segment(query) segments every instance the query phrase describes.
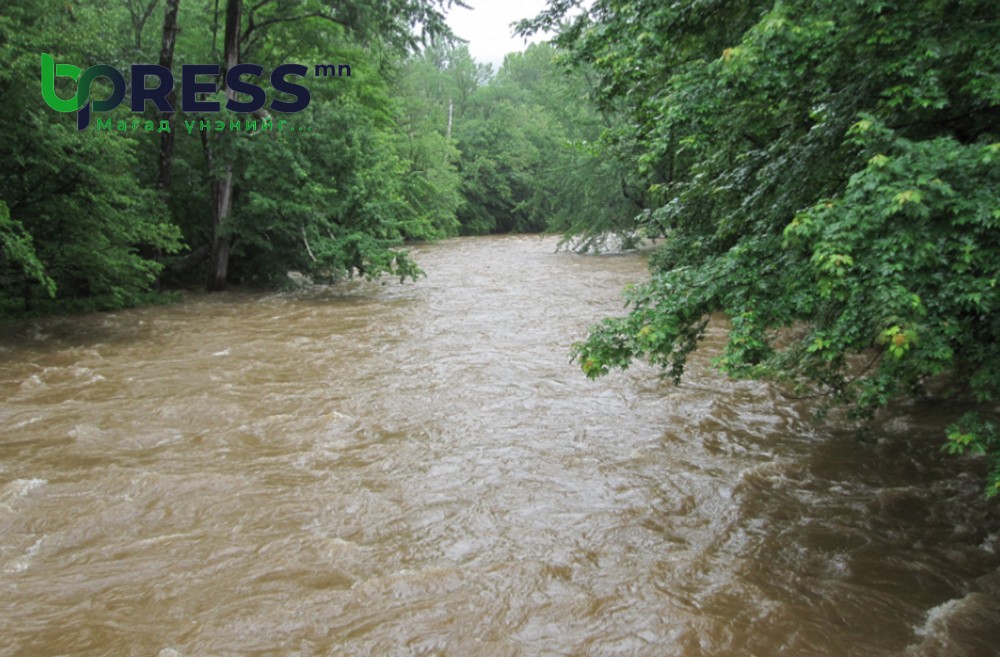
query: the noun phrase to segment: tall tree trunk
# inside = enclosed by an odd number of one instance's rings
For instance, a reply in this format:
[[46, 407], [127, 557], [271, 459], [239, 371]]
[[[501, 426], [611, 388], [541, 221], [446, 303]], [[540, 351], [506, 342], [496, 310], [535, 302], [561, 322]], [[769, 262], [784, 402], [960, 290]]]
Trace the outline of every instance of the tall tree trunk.
[[450, 144], [452, 132], [453, 114], [454, 105], [453, 100], [449, 97], [448, 113], [447, 126], [446, 139]]
[[[225, 289], [228, 269], [229, 251], [229, 239], [224, 232], [223, 225], [231, 210], [233, 190], [233, 161], [227, 158], [225, 165], [225, 173], [222, 179], [213, 183], [213, 198], [214, 202], [212, 228], [213, 239], [207, 285], [207, 291], [220, 291]], [[225, 73], [239, 62], [239, 40], [241, 20], [242, 0], [227, 0], [224, 39], [224, 64], [221, 77], [221, 81], [224, 87]], [[234, 92], [225, 86], [225, 97], [227, 102], [234, 96]]]
[[[173, 131], [176, 125], [176, 84], [167, 97], [169, 103], [175, 110], [165, 116], [170, 125], [170, 130], [161, 134], [157, 188], [163, 193], [167, 193], [172, 183], [172, 168], [174, 145], [174, 135]], [[163, 26], [162, 42], [159, 60], [159, 65], [172, 71], [172, 67], [178, 30], [177, 23], [179, 0], [167, 0]]]
[[[168, 196], [172, 181], [172, 169], [174, 146], [174, 130], [176, 126], [176, 84], [167, 95], [168, 102], [174, 110], [165, 114], [160, 113], [161, 120], [167, 120], [170, 130], [160, 133], [160, 145], [158, 166], [157, 187], [165, 204], [169, 202]], [[178, 30], [177, 21], [179, 0], [167, 0], [163, 24], [159, 64], [172, 72], [172, 67]], [[155, 259], [159, 261], [163, 255], [162, 250], [158, 247], [154, 247], [153, 252]], [[160, 289], [164, 269], [153, 284], [156, 290]]]

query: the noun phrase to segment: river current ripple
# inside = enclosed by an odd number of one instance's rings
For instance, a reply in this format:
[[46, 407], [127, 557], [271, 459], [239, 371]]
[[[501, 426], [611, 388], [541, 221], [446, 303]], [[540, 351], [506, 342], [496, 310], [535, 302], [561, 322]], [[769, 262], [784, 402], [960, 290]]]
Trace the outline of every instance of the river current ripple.
[[933, 401], [901, 406], [862, 437], [841, 423], [813, 424], [809, 408], [760, 383], [726, 381], [709, 366], [724, 337], [724, 321], [714, 321], [683, 385], [675, 387], [644, 366], [589, 382], [568, 359], [568, 349], [596, 319], [622, 311], [620, 289], [647, 276], [641, 256], [585, 256], [555, 252], [556, 239], [517, 236], [451, 240], [414, 249], [428, 276], [416, 283], [354, 283], [283, 294], [192, 294], [179, 305], [2, 324], [0, 354], [0, 657], [55, 656], [435, 655], [439, 657], [632, 656], [975, 657], [996, 655], [1000, 641], [1000, 506], [981, 497], [981, 466], [938, 454], [947, 409]]

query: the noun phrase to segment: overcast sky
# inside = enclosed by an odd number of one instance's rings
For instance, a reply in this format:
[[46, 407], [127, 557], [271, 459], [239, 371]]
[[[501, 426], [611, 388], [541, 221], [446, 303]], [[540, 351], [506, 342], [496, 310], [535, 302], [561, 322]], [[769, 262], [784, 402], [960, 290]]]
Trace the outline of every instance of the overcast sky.
[[[525, 50], [526, 44], [523, 38], [513, 36], [510, 24], [521, 19], [536, 16], [546, 5], [545, 0], [463, 0], [474, 9], [469, 10], [456, 7], [451, 8], [448, 17], [449, 25], [458, 36], [469, 41], [468, 47], [473, 58], [479, 62], [493, 64], [495, 70], [499, 68], [505, 55], [510, 52]], [[530, 40], [534, 42], [545, 40], [545, 35], [536, 35]]]

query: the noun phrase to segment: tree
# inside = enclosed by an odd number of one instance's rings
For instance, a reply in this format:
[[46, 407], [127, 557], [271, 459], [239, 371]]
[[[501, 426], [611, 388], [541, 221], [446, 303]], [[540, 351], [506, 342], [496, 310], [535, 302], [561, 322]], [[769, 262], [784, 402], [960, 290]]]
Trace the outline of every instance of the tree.
[[[52, 113], [38, 95], [39, 53], [55, 53], [60, 61], [81, 61], [87, 48], [107, 61], [118, 61], [118, 51], [96, 38], [105, 29], [106, 11], [119, 12], [120, 24], [128, 24], [120, 8], [69, 7], [61, 3], [9, 3], [0, 19], [0, 95], [7, 115], [15, 118], [0, 145], [0, 297], [4, 314], [44, 309], [56, 302], [90, 309], [117, 308], [149, 299], [149, 288], [163, 266], [145, 255], [146, 250], [169, 253], [180, 248], [179, 231], [169, 223], [161, 201], [138, 176], [141, 143], [137, 134], [98, 135], [76, 132], [75, 116]], [[129, 44], [124, 35], [119, 35], [119, 45]]]
[[397, 133], [395, 149], [403, 164], [402, 191], [410, 207], [418, 211], [418, 215], [408, 222], [404, 230], [407, 238], [424, 239], [457, 234], [459, 227], [455, 212], [462, 202], [459, 190], [461, 180], [456, 167], [460, 155], [451, 136], [451, 126], [457, 115], [460, 122], [467, 98], [475, 88], [477, 67], [465, 48], [439, 44], [409, 58], [399, 72], [392, 91], [397, 101]]
[[[163, 23], [159, 64], [165, 68], [172, 71], [178, 31], [177, 22], [180, 0], [167, 0]], [[173, 175], [173, 156], [175, 140], [174, 133], [177, 127], [176, 112], [170, 112], [168, 120], [171, 129], [161, 134], [158, 177], [157, 185], [161, 191], [167, 191], [171, 187]], [[167, 100], [171, 107], [176, 107], [176, 88], [168, 94]]]
[[[168, 283], [199, 275], [214, 290], [230, 281], [274, 284], [293, 268], [332, 278], [350, 274], [416, 276], [420, 270], [398, 247], [404, 239], [436, 237], [454, 232], [458, 181], [454, 147], [437, 128], [418, 121], [402, 128], [405, 111], [392, 95], [402, 60], [425, 40], [448, 40], [443, 8], [461, 3], [448, 0], [370, 0], [344, 4], [326, 0], [192, 1], [130, 0], [126, 3], [92, 0], [69, 5], [51, 0], [6, 3], [0, 22], [0, 94], [15, 123], [0, 148], [0, 176], [6, 183], [0, 194], [0, 301], [5, 312], [45, 309], [118, 307], [150, 300], [161, 272]], [[71, 115], [51, 112], [38, 96], [38, 54], [44, 52], [83, 69], [102, 63], [126, 72], [133, 63], [157, 61], [168, 69], [180, 63], [220, 63], [223, 72], [242, 60], [258, 63], [267, 71], [282, 63], [339, 61], [355, 64], [351, 79], [314, 81], [310, 107], [291, 118], [310, 134], [294, 138], [284, 135], [185, 131], [181, 121], [263, 120], [264, 115], [183, 114], [175, 93], [167, 97], [175, 111], [164, 114], [150, 105], [137, 116], [125, 104], [101, 118], [119, 126], [169, 121], [170, 132], [157, 133], [152, 129], [77, 132]], [[64, 98], [76, 91], [71, 80], [58, 78], [59, 92]], [[213, 100], [224, 102], [233, 92], [221, 85]], [[108, 91], [100, 77], [93, 88], [95, 99]], [[275, 124], [284, 118], [270, 107]], [[162, 24], [153, 19], [162, 10]]]
[[627, 180], [627, 171], [616, 157], [607, 157], [602, 146], [614, 149], [606, 139], [613, 124], [611, 117], [588, 102], [579, 102], [591, 92], [590, 72], [569, 67], [565, 54], [549, 43], [530, 45], [523, 53], [513, 53], [506, 58], [498, 80], [520, 88], [531, 106], [530, 113], [547, 115], [550, 124], [537, 136], [543, 159], [532, 175], [536, 187], [527, 206], [532, 214], [544, 222], [548, 231], [564, 234], [563, 244], [575, 242], [578, 250], [597, 248], [610, 235], [621, 235], [632, 232], [634, 215], [645, 208], [644, 200], [634, 194]]
[[[226, 157], [222, 175], [211, 183], [212, 195], [212, 241], [210, 249], [209, 271], [206, 287], [208, 291], [219, 291], [225, 289], [229, 264], [230, 238], [223, 224], [230, 214], [233, 194], [233, 161]], [[242, 17], [242, 0], [227, 0], [224, 25], [224, 51], [220, 79], [224, 81], [226, 72], [238, 65], [240, 57], [240, 36]], [[227, 103], [235, 97], [234, 90], [223, 83], [225, 98]], [[212, 155], [206, 143], [206, 157], [209, 162], [209, 168], [212, 169]]]
[[[980, 413], [960, 418], [948, 433], [950, 450], [990, 452], [995, 466], [988, 492], [1000, 492], [1000, 451], [994, 407], [1000, 390], [1000, 289], [996, 286], [1000, 269], [1000, 42], [1000, 6], [986, 0], [883, 2], [680, 2], [599, 0], [565, 25], [557, 42], [597, 75], [596, 102], [621, 116], [613, 138], [645, 187], [652, 209], [636, 222], [669, 232], [668, 244], [653, 258], [653, 280], [628, 291], [629, 315], [603, 321], [573, 351], [589, 377], [644, 357], [680, 379], [689, 353], [697, 346], [710, 313], [722, 311], [731, 319], [730, 339], [717, 364], [732, 376], [773, 378], [832, 405], [848, 405], [858, 417], [869, 417], [895, 398], [925, 394], [929, 383], [947, 377], [949, 392], [980, 403]], [[574, 2], [555, 1], [523, 30], [544, 27], [565, 19]]]
[[620, 193], [620, 168], [594, 150], [604, 128], [600, 115], [588, 104], [578, 102], [586, 93], [585, 77], [560, 65], [557, 50], [549, 44], [533, 44], [523, 53], [510, 53], [494, 78], [484, 78], [474, 92], [463, 96], [453, 132], [461, 155], [458, 165], [463, 178], [462, 194], [464, 201], [458, 212], [465, 233], [552, 231], [595, 234], [614, 231], [629, 225], [636, 208]]
[[[412, 48], [417, 43], [410, 26], [419, 23], [425, 38], [447, 37], [450, 33], [440, 9], [451, 4], [462, 5], [452, 0], [371, 0], [349, 4], [325, 2], [318, 0], [302, 0], [284, 3], [270, 0], [255, 3], [243, 18], [243, 0], [227, 0], [225, 16], [223, 74], [240, 62], [241, 52], [246, 50], [267, 51], [269, 37], [288, 24], [295, 23], [299, 31], [312, 24], [331, 24], [345, 34], [354, 36], [362, 41], [376, 39], [396, 49]], [[223, 162], [215, 163], [212, 154], [206, 150], [211, 169], [217, 166], [222, 168], [221, 174], [212, 182], [213, 212], [211, 227], [212, 238], [207, 289], [213, 291], [225, 289], [228, 274], [231, 230], [226, 223], [232, 209], [234, 189], [233, 159], [223, 157]], [[226, 89], [227, 102], [232, 96], [232, 91]], [[396, 257], [390, 257], [387, 262], [400, 262]]]

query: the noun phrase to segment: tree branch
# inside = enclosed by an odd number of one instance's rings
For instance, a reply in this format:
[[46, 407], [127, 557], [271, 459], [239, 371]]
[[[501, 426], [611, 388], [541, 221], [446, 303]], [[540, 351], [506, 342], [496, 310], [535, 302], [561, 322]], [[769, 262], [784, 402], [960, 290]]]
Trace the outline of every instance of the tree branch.
[[337, 19], [330, 15], [318, 12], [312, 12], [298, 16], [268, 19], [256, 25], [253, 20], [253, 14], [251, 13], [249, 23], [241, 38], [242, 41], [247, 41], [252, 33], [256, 30], [272, 25], [280, 23], [295, 22], [311, 18], [317, 18], [331, 22], [341, 26], [348, 30], [350, 26], [346, 23]]

